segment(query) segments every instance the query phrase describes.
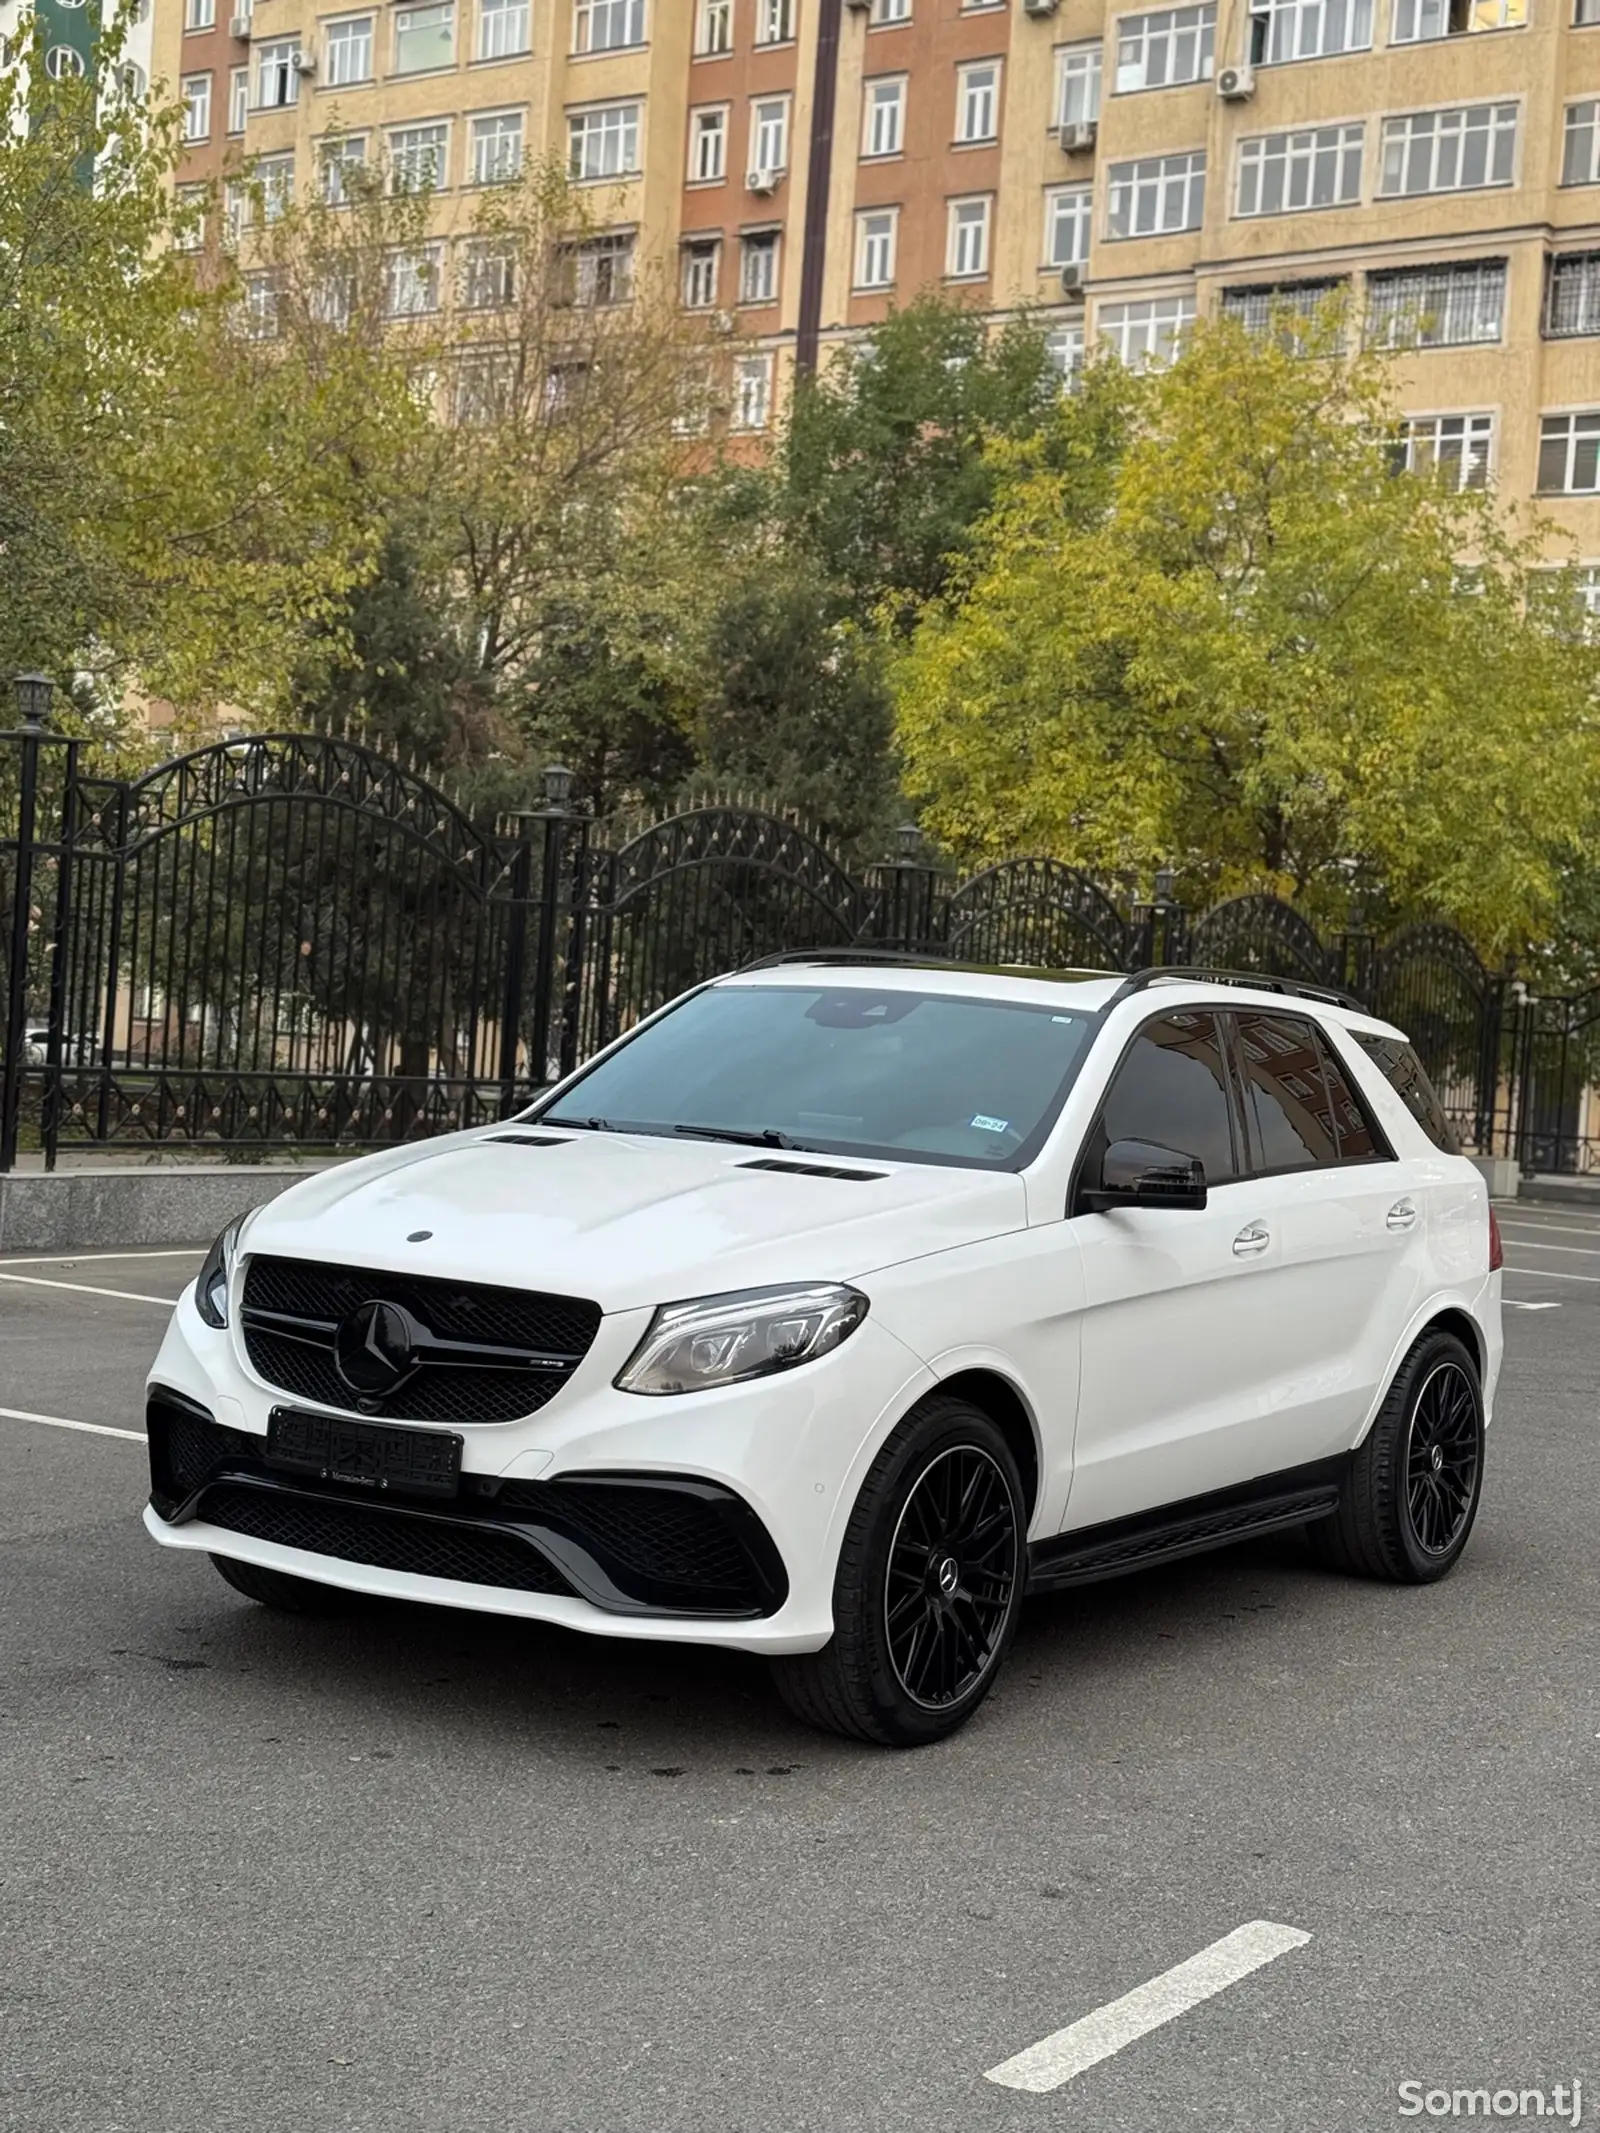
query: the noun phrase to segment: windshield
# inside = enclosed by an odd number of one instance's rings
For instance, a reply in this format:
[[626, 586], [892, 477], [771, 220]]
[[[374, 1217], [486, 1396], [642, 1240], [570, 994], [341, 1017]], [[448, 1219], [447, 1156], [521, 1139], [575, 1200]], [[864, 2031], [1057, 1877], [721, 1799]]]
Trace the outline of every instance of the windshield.
[[1086, 1041], [1091, 1019], [1081, 1011], [902, 990], [741, 985], [709, 988], [692, 996], [579, 1079], [543, 1117], [548, 1123], [670, 1133], [720, 1130], [770, 1145], [997, 1167], [1028, 1159], [1052, 1120]]

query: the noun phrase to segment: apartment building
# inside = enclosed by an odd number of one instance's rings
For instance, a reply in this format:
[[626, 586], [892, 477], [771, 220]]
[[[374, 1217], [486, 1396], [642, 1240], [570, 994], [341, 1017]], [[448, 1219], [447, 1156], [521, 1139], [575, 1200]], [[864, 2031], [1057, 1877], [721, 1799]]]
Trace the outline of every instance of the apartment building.
[[181, 84], [192, 122], [188, 185], [249, 157], [269, 188], [337, 184], [326, 149], [434, 182], [440, 257], [469, 215], [476, 189], [551, 154], [597, 196], [609, 248], [585, 284], [592, 301], [625, 300], [639, 260], [670, 277], [681, 301], [733, 335], [735, 425], [757, 432], [770, 425], [793, 372], [929, 286], [953, 292], [994, 317], [1025, 301], [1043, 308], [1064, 373], [1100, 340], [1131, 362], [1162, 361], [1195, 317], [1223, 308], [1265, 331], [1276, 306], [1311, 307], [1332, 289], [1349, 292], [1353, 330], [1399, 350], [1408, 454], [1541, 509], [1585, 557], [1592, 605], [1600, 614], [1600, 0], [1202, 0], [1158, 8], [1119, 0], [366, 0], [255, 0], [253, 18], [215, 13], [249, 0], [155, 0], [182, 20], [157, 22], [157, 68]]

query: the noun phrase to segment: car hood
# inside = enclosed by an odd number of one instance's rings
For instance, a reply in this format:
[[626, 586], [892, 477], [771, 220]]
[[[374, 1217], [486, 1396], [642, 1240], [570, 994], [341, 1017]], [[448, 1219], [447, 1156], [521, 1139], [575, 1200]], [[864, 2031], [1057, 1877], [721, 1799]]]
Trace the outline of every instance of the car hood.
[[840, 1166], [873, 1173], [865, 1182], [751, 1165], [831, 1160], [715, 1142], [595, 1132], [541, 1147], [482, 1133], [461, 1135], [336, 1166], [305, 1180], [255, 1213], [242, 1240], [246, 1251], [580, 1295], [611, 1312], [721, 1291], [803, 1279], [856, 1279], [872, 1270], [1027, 1226], [1026, 1189], [1019, 1174], [851, 1159]]

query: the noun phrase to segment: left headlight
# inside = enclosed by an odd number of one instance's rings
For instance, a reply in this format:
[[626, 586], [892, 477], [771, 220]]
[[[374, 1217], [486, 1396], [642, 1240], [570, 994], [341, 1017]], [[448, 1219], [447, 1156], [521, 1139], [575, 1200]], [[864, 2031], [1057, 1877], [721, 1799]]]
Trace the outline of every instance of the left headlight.
[[722, 1294], [663, 1306], [614, 1383], [620, 1390], [649, 1395], [680, 1394], [751, 1379], [790, 1369], [833, 1351], [861, 1322], [868, 1312], [868, 1298], [846, 1285], [816, 1284]]
[[247, 1216], [241, 1215], [228, 1224], [209, 1250], [196, 1281], [195, 1303], [202, 1320], [215, 1329], [225, 1329], [229, 1322], [228, 1292], [238, 1238]]

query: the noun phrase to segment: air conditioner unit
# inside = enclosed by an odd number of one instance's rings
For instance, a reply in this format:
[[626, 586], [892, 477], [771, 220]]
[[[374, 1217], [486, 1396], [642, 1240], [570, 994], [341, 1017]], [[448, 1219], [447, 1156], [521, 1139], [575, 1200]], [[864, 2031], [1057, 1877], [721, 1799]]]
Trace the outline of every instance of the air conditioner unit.
[[747, 175], [747, 188], [750, 193], [761, 195], [769, 195], [776, 192], [782, 173], [773, 168], [759, 168], [750, 170]]
[[231, 18], [229, 26], [230, 37], [237, 42], [249, 41], [251, 35], [252, 19], [248, 14], [237, 14]]
[[846, 6], [858, 12], [867, 12], [871, 8], [872, 0], [845, 0]]
[[1084, 266], [1077, 262], [1069, 262], [1060, 268], [1060, 283], [1064, 292], [1071, 293], [1081, 290], [1084, 278]]
[[1023, 12], [1031, 17], [1046, 18], [1054, 16], [1058, 10], [1060, 0], [1023, 0]]
[[1247, 65], [1221, 68], [1216, 75], [1216, 92], [1223, 101], [1240, 102], [1251, 100], [1255, 92], [1255, 76], [1252, 68]]
[[294, 61], [294, 68], [297, 75], [308, 79], [314, 77], [317, 71], [317, 63], [314, 56], [307, 54], [303, 54]]
[[1061, 149], [1070, 155], [1094, 149], [1098, 133], [1098, 122], [1094, 120], [1065, 122], [1060, 128], [1059, 137]]

